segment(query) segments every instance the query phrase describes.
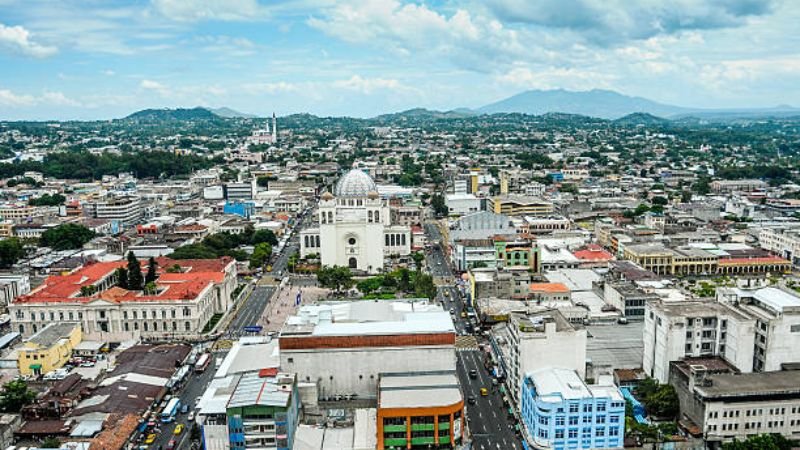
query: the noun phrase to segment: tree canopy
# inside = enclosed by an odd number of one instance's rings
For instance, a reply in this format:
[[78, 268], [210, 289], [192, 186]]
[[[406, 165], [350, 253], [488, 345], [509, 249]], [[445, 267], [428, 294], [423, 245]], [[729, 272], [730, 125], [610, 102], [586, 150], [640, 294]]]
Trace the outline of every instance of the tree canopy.
[[759, 434], [761, 435], [752, 436], [743, 441], [739, 441], [735, 439], [731, 442], [725, 443], [722, 444], [722, 450], [790, 450], [795, 447], [792, 441], [779, 434]]
[[24, 256], [25, 253], [24, 248], [20, 240], [16, 238], [7, 238], [0, 241], [0, 269], [8, 269], [20, 259]]
[[252, 255], [251, 255], [249, 264], [251, 269], [253, 268], [262, 267], [269, 259], [272, 253], [272, 247], [269, 243], [263, 242], [255, 245]]
[[145, 282], [141, 269], [141, 264], [132, 251], [127, 254], [127, 288], [131, 290], [143, 290]]
[[30, 199], [28, 202], [29, 205], [34, 206], [56, 206], [63, 205], [67, 198], [60, 194], [56, 194], [51, 195], [49, 194], [45, 194], [37, 198]]
[[66, 223], [47, 230], [42, 235], [39, 242], [40, 246], [49, 247], [55, 250], [79, 249], [88, 242], [95, 236], [94, 232], [84, 226], [78, 224]]
[[332, 289], [337, 292], [350, 287], [353, 285], [352, 275], [350, 269], [346, 267], [333, 265], [335, 266], [324, 266], [319, 269], [317, 273], [317, 278], [321, 286]]
[[5, 384], [0, 393], [0, 410], [9, 413], [18, 413], [22, 407], [33, 402], [37, 394], [29, 389], [27, 383], [21, 379], [15, 379]]

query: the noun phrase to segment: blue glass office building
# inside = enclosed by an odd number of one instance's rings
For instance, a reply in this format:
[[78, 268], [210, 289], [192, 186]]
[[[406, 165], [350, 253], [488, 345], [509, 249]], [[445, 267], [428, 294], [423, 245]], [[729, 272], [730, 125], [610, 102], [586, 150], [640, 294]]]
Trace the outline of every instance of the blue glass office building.
[[526, 375], [522, 381], [520, 403], [523, 422], [527, 430], [528, 441], [534, 448], [559, 450], [574, 449], [602, 449], [623, 447], [625, 416], [625, 402], [618, 388], [612, 385], [586, 385], [574, 370], [549, 368], [535, 371]]

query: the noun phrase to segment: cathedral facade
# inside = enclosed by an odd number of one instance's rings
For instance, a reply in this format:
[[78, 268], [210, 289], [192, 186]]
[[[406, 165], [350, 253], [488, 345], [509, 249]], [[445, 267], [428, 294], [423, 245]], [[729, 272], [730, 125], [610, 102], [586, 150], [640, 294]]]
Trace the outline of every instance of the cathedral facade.
[[359, 272], [376, 273], [384, 270], [386, 259], [395, 256], [408, 256], [411, 252], [411, 227], [391, 224], [390, 208], [378, 193], [376, 184], [369, 175], [360, 170], [354, 169], [345, 174], [337, 183], [333, 193], [327, 192], [321, 196], [317, 213], [317, 227], [303, 230], [300, 234], [301, 257], [313, 254], [319, 254], [323, 266], [343, 266]]

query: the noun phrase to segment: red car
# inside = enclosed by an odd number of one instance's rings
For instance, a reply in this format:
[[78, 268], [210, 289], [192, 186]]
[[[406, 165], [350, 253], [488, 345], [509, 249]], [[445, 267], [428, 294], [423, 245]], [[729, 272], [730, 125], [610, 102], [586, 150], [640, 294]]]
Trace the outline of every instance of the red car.
[[176, 446], [176, 441], [175, 439], [171, 439], [168, 443], [165, 450], [175, 450]]

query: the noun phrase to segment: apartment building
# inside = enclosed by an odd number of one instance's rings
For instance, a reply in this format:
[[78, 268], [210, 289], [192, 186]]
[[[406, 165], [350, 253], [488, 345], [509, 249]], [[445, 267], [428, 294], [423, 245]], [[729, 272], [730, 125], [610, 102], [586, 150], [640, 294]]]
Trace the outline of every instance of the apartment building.
[[800, 362], [800, 296], [791, 291], [772, 287], [753, 289], [723, 288], [718, 289], [716, 301], [708, 302], [648, 302], [645, 312], [644, 347], [643, 368], [650, 375], [666, 383], [670, 362], [689, 357], [701, 357], [720, 356], [743, 373], [777, 371]]
[[557, 367], [575, 371], [582, 379], [585, 375], [587, 331], [578, 325], [570, 323], [559, 311], [554, 309], [529, 314], [513, 312], [510, 314], [507, 326], [510, 350], [506, 367], [508, 388], [515, 400], [519, 404], [522, 383], [526, 374], [541, 369]]
[[675, 388], [679, 398], [681, 414], [701, 431], [707, 448], [718, 449], [722, 443], [736, 439], [741, 441], [758, 434], [780, 434], [789, 439], [797, 440], [800, 435], [800, 378], [795, 371], [785, 371], [739, 374], [714, 361], [693, 360], [684, 362], [672, 362], [670, 370], [670, 384]]
[[300, 417], [300, 397], [297, 387], [296, 374], [279, 373], [274, 369], [266, 369], [267, 373], [251, 372], [240, 375], [226, 407], [229, 443], [232, 450], [241, 450], [250, 448], [284, 450], [293, 449], [294, 436]]
[[762, 189], [768, 186], [767, 183], [761, 180], [751, 179], [742, 179], [740, 180], [716, 180], [710, 183], [710, 187], [713, 192], [720, 193], [727, 193], [739, 191], [750, 192], [756, 190]]
[[668, 382], [670, 362], [690, 357], [702, 357], [721, 356], [743, 372], [752, 372], [754, 349], [753, 336], [756, 324], [755, 320], [730, 305], [717, 302], [685, 301], [679, 302], [659, 301], [646, 302], [645, 309], [643, 368], [647, 374], [663, 383]]
[[112, 197], [85, 205], [84, 211], [94, 218], [119, 221], [124, 226], [129, 226], [134, 225], [143, 219], [144, 215], [144, 206], [140, 198], [136, 196], [122, 196], [118, 197]]
[[491, 211], [497, 214], [502, 214], [512, 216], [548, 216], [553, 214], [554, 210], [552, 202], [545, 201], [538, 197], [510, 194], [491, 197], [487, 198], [487, 210]]
[[800, 227], [796, 228], [781, 229], [769, 228], [763, 228], [759, 233], [759, 243], [761, 248], [788, 260], [795, 266], [800, 266]]
[[559, 450], [591, 448], [598, 449], [623, 448], [625, 421], [625, 401], [619, 389], [612, 385], [587, 385], [574, 370], [559, 368], [544, 368], [527, 373], [521, 385], [521, 417], [527, 431], [526, 438], [535, 448]]
[[[754, 289], [720, 288], [717, 293], [717, 301], [727, 305], [731, 305], [754, 320], [755, 327], [752, 339], [754, 347], [752, 370], [757, 372], [782, 370], [789, 364], [800, 363], [800, 295], [793, 291], [772, 287]], [[743, 373], [751, 370], [743, 370], [737, 365]]]

